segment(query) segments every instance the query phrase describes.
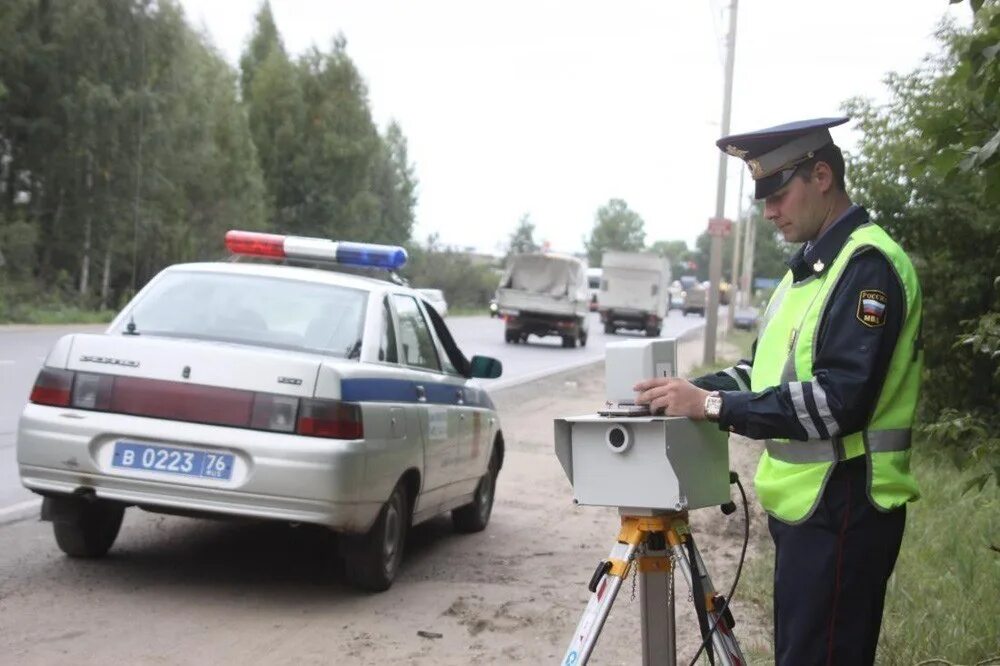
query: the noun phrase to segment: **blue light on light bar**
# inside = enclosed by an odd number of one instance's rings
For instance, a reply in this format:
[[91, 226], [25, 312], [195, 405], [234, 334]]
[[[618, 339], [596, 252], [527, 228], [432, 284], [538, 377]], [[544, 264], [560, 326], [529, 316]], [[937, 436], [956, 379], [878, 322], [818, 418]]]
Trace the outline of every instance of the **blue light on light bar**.
[[342, 264], [366, 267], [382, 268], [392, 270], [398, 270], [406, 264], [408, 258], [405, 249], [400, 247], [374, 244], [343, 242], [338, 242], [336, 250], [336, 261]]

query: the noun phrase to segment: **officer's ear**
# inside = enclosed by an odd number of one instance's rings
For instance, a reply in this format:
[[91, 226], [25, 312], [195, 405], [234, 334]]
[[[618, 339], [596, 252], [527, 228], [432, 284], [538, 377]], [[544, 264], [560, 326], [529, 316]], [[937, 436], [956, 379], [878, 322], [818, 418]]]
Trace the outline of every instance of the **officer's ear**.
[[826, 194], [835, 187], [835, 180], [832, 168], [825, 161], [817, 161], [813, 166], [811, 179], [816, 181], [816, 185], [822, 194]]

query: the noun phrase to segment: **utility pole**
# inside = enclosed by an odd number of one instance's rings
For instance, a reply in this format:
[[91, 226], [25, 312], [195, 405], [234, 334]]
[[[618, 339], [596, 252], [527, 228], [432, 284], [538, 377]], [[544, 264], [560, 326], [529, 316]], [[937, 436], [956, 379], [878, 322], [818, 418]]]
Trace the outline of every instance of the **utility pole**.
[[[703, 364], [708, 365], [715, 363], [716, 339], [718, 320], [719, 288], [722, 258], [721, 254], [722, 236], [712, 235], [711, 240], [709, 273], [711, 282], [706, 316], [706, 325]], [[728, 135], [730, 130], [731, 103], [735, 54], [738, 0], [733, 0], [730, 9], [730, 24], [727, 39], [723, 109], [721, 128], [722, 136]], [[726, 172], [728, 155], [720, 151], [717, 187], [715, 218], [723, 218], [725, 210]]]
[[744, 239], [744, 274], [743, 279], [744, 303], [748, 306], [752, 306], [752, 289], [753, 269], [755, 246], [755, 240], [757, 231], [755, 218], [752, 214], [748, 220], [747, 234]]
[[740, 279], [739, 281], [741, 240], [746, 225], [743, 214], [743, 193], [745, 170], [741, 168], [737, 211], [736, 215], [735, 232], [732, 238], [732, 253], [728, 310], [728, 329], [733, 330], [736, 301], [740, 293]]

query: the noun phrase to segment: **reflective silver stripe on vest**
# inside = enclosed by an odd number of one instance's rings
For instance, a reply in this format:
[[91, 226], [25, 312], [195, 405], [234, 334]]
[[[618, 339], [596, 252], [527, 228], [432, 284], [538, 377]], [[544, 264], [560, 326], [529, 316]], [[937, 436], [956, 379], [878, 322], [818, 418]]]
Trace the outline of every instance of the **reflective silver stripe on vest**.
[[[839, 438], [825, 440], [813, 439], [805, 441], [786, 441], [766, 440], [765, 444], [768, 455], [773, 459], [788, 463], [832, 463], [844, 458], [842, 447], [837, 445]], [[870, 431], [863, 434], [869, 449], [873, 453], [895, 452], [909, 450], [913, 431], [907, 428], [881, 431]]]
[[834, 440], [811, 439], [806, 441], [793, 441], [781, 442], [773, 440], [766, 440], [766, 451], [771, 458], [788, 463], [815, 463], [826, 462], [830, 463], [838, 461], [840, 457], [834, 444]]
[[792, 382], [788, 384], [790, 396], [799, 421], [802, 426], [811, 440], [818, 440], [820, 437], [820, 433], [815, 425], [806, 405], [804, 393], [801, 382]]
[[817, 411], [821, 418], [827, 431], [828, 437], [834, 437], [840, 434], [840, 428], [829, 407], [825, 391], [815, 378], [811, 381], [813, 396]]
[[738, 365], [729, 368], [725, 368], [722, 372], [732, 378], [736, 383], [739, 390], [744, 391], [750, 390], [747, 371], [750, 366], [742, 365]]
[[908, 450], [910, 447], [912, 435], [911, 429], [894, 429], [892, 430], [870, 431], [865, 434], [869, 450], [874, 453], [883, 452], [895, 452]]

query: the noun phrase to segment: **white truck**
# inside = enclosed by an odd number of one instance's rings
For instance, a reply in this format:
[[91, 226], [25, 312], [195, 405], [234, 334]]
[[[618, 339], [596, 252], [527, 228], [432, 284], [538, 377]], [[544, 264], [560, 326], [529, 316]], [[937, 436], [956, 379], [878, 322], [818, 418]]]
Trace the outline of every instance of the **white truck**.
[[612, 334], [619, 329], [643, 330], [647, 337], [656, 337], [660, 335], [663, 320], [668, 312], [669, 287], [671, 279], [669, 260], [656, 254], [608, 251], [603, 254], [602, 261], [603, 276], [599, 298], [599, 310], [605, 333]]
[[562, 347], [586, 346], [588, 334], [588, 287], [585, 262], [571, 256], [551, 253], [513, 255], [497, 290], [498, 309], [505, 322], [505, 343], [526, 342], [529, 335], [544, 336], [554, 335], [562, 337]]

